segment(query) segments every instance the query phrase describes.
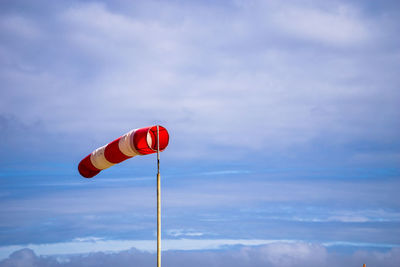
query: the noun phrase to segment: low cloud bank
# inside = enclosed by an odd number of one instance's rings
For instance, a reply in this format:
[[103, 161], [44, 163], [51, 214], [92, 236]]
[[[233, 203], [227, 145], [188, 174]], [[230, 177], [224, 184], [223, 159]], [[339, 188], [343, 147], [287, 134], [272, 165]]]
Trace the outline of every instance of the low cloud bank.
[[[275, 267], [288, 267], [292, 266], [301, 267], [325, 266], [329, 267], [346, 266], [361, 266], [365, 263], [369, 266], [393, 267], [397, 266], [400, 261], [400, 248], [394, 248], [388, 251], [384, 252], [369, 250], [358, 250], [352, 253], [346, 252], [337, 252], [328, 250], [323, 246], [319, 244], [299, 243], [277, 243], [254, 247], [235, 247], [223, 250], [213, 251], [168, 251], [163, 254], [163, 266], [190, 266], [195, 267], [206, 266], [211, 267], [215, 266], [222, 267], [266, 266]], [[143, 252], [134, 248], [116, 253], [108, 253], [100, 252], [81, 255], [45, 256], [39, 256], [31, 249], [26, 248], [14, 252], [6, 259], [0, 262], [0, 267], [7, 267], [40, 266], [44, 267], [51, 266], [63, 266], [67, 267], [88, 266], [111, 266], [115, 267], [124, 266], [138, 266], [142, 267], [155, 266], [155, 253]]]

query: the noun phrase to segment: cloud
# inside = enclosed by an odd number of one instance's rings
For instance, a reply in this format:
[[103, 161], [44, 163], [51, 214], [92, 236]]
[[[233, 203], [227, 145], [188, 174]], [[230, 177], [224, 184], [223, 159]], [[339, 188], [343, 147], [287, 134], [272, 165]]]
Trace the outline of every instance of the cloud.
[[[200, 173], [198, 180], [196, 175], [172, 178], [166, 177], [163, 189], [163, 233], [167, 236], [214, 238], [246, 238], [303, 239], [338, 241], [396, 243], [398, 242], [399, 202], [397, 195], [398, 181], [359, 181], [303, 180], [272, 179], [260, 174], [258, 181], [251, 179], [252, 174], [230, 174], [226, 177], [210, 176]], [[42, 178], [40, 183], [35, 175], [22, 185], [17, 178], [15, 189], [9, 189], [10, 194], [4, 195], [0, 207], [0, 213], [7, 214], [0, 223], [2, 234], [0, 240], [2, 244], [15, 244], [64, 242], [81, 236], [91, 236], [124, 239], [128, 236], [135, 239], [150, 239], [154, 237], [155, 221], [155, 195], [153, 179], [140, 180], [117, 178], [115, 182], [110, 178], [99, 177], [95, 180], [73, 179], [69, 176], [65, 179], [54, 177]], [[19, 231], [9, 231], [15, 228]]]
[[[246, 4], [236, 1], [223, 6], [189, 3], [185, 5], [154, 2], [111, 5], [106, 2], [77, 2], [67, 6], [45, 8], [40, 14], [29, 14], [29, 23], [19, 22], [28, 20], [21, 9], [17, 22], [9, 24], [9, 15], [3, 17], [5, 25], [30, 25], [40, 30], [41, 39], [23, 47], [16, 46], [20, 41], [11, 37], [2, 48], [5, 61], [11, 63], [3, 66], [0, 75], [6, 89], [2, 91], [2, 112], [6, 112], [27, 123], [40, 119], [47, 128], [56, 134], [64, 133], [71, 139], [91, 140], [94, 146], [107, 141], [137, 125], [161, 123], [172, 131], [170, 156], [179, 159], [220, 159], [222, 154], [226, 159], [242, 160], [254, 153], [267, 150], [277, 157], [284, 157], [292, 151], [299, 155], [329, 139], [331, 153], [315, 152], [338, 160], [343, 159], [369, 163], [380, 157], [382, 162], [398, 162], [398, 153], [391, 150], [376, 156], [374, 149], [357, 153], [346, 148], [355, 142], [372, 143], [381, 148], [392, 142], [397, 147], [398, 126], [397, 119], [399, 111], [395, 103], [398, 79], [393, 70], [397, 68], [396, 51], [381, 54], [384, 39], [369, 31], [371, 24], [379, 28], [382, 22], [376, 17], [366, 17], [361, 6], [336, 2], [327, 7], [316, 4], [299, 6], [291, 2], [283, 4], [256, 1]], [[323, 46], [319, 42], [340, 46], [338, 50]], [[303, 40], [311, 40], [316, 43], [304, 45]], [[379, 63], [380, 69], [376, 71], [372, 62]], [[38, 49], [47, 53], [36, 56]], [[382, 81], [392, 81], [382, 88]], [[383, 29], [390, 35], [391, 27]], [[162, 5], [157, 10], [153, 9], [153, 5]], [[372, 48], [365, 52], [366, 43]]]
[[[399, 183], [395, 181], [365, 183], [354, 181], [278, 181], [253, 181], [242, 184], [243, 177], [233, 179], [228, 185], [225, 179], [214, 181], [211, 188], [208, 181], [197, 181], [194, 189], [192, 180], [176, 183], [174, 187], [167, 184], [164, 190], [165, 208], [228, 208], [239, 208], [253, 207], [258, 203], [291, 203], [295, 202], [304, 204], [333, 203], [343, 212], [330, 216], [365, 216], [376, 218], [381, 216], [398, 217], [398, 212], [388, 213], [379, 207], [383, 205], [396, 209], [400, 203], [396, 195], [396, 189]], [[151, 209], [156, 204], [152, 202], [154, 190], [149, 181], [144, 185], [138, 185], [139, 181], [122, 180], [102, 182], [99, 177], [100, 181], [90, 183], [84, 180], [77, 184], [72, 183], [71, 187], [67, 187], [69, 183], [60, 185], [68, 189], [63, 192], [50, 192], [46, 194], [35, 195], [22, 199], [9, 199], [0, 205], [2, 211], [7, 212], [19, 210], [23, 212], [44, 211], [56, 214], [67, 214], [97, 212], [104, 212]], [[366, 210], [366, 214], [358, 214], [353, 211], [346, 212], [346, 208], [374, 207], [374, 202], [378, 202], [375, 209]], [[133, 188], [125, 188], [124, 184], [133, 185]], [[80, 204], [94, 202], [95, 206]], [[33, 186], [45, 186], [48, 181], [43, 184], [37, 184]], [[30, 202], [31, 206], [25, 205], [24, 202]], [[358, 203], [351, 203], [357, 198]], [[355, 192], [355, 188], [359, 188], [359, 192]], [[56, 181], [55, 186], [59, 185]], [[380, 192], [384, 192], [383, 196]]]
[[[225, 250], [213, 251], [191, 251], [187, 252], [179, 251], [168, 251], [163, 253], [163, 264], [174, 266], [190, 265], [194, 267], [201, 266], [218, 266], [222, 267], [227, 266], [233, 267], [256, 266], [284, 267], [305, 266], [311, 267], [316, 266], [358, 266], [364, 263], [376, 266], [388, 267], [395, 266], [400, 258], [400, 250], [396, 248], [385, 252], [381, 252], [368, 250], [358, 250], [353, 253], [343, 253], [333, 252], [318, 244], [300, 243], [275, 243], [258, 247], [246, 247], [230, 248]], [[24, 249], [14, 252], [6, 259], [0, 262], [0, 266], [66, 266], [66, 267], [95, 265], [96, 266], [141, 266], [145, 267], [154, 265], [155, 253], [142, 252], [132, 248], [132, 249], [120, 252], [110, 253], [105, 253], [101, 252], [78, 255], [38, 256], [31, 249]]]
[[199, 237], [204, 235], [204, 233], [195, 231], [194, 230], [176, 229], [170, 229], [167, 231], [167, 235], [174, 237], [181, 237], [179, 238], [186, 237]]
[[288, 7], [273, 15], [273, 20], [282, 31], [297, 38], [302, 39], [325, 43], [333, 45], [349, 45], [367, 42], [370, 34], [367, 23], [357, 17], [351, 7], [343, 5], [339, 5], [338, 7], [328, 10], [318, 9], [314, 7]]
[[[83, 156], [133, 128], [159, 123], [171, 131], [170, 147], [162, 154], [163, 182], [163, 207], [166, 213], [165, 232], [177, 236], [204, 235], [200, 238], [265, 238], [328, 241], [399, 243], [399, 198], [397, 194], [400, 156], [399, 64], [400, 60], [398, 12], [393, 3], [330, 1], [218, 1], [203, 3], [196, 2], [124, 1], [71, 1], [67, 4], [48, 1], [2, 1], [0, 19], [0, 81], [0, 152], [1, 178], [5, 181], [0, 194], [0, 213], [5, 214], [0, 223], [1, 245], [37, 244], [67, 242], [78, 237], [151, 239], [154, 234], [154, 158], [139, 157], [103, 172], [94, 180], [84, 180], [78, 177], [75, 166]], [[314, 251], [323, 252], [320, 248], [300, 246], [280, 249], [292, 249], [293, 255]], [[279, 257], [271, 257], [262, 261], [287, 263]]]

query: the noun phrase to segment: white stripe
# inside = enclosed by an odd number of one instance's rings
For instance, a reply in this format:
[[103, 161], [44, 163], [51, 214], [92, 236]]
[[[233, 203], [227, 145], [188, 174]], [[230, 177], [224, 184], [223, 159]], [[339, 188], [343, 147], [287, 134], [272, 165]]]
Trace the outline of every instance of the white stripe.
[[134, 134], [137, 129], [134, 129], [122, 136], [121, 137], [118, 144], [120, 151], [125, 155], [131, 157], [132, 157], [140, 154], [135, 150], [133, 142], [133, 138]]
[[99, 148], [92, 152], [90, 159], [93, 165], [98, 169], [102, 170], [110, 167], [114, 165], [114, 164], [108, 161], [105, 157], [104, 153], [107, 145], [104, 146]]
[[150, 149], [151, 148], [152, 150], [152, 142], [153, 140], [151, 136], [150, 131], [147, 132], [147, 136], [146, 140], [147, 138], [147, 143]]

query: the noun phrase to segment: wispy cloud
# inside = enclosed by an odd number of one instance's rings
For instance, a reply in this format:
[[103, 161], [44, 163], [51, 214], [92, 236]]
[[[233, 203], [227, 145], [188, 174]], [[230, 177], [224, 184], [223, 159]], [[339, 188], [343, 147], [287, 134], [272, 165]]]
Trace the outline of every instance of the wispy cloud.
[[168, 235], [172, 237], [180, 237], [178, 238], [187, 237], [200, 237], [204, 235], [204, 233], [192, 230], [178, 229], [169, 229], [167, 232]]

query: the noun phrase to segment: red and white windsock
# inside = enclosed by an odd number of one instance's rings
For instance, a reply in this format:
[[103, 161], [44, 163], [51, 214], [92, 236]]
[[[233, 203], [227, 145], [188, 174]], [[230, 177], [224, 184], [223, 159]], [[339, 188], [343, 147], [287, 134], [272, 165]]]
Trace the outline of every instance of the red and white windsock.
[[152, 126], [148, 127], [135, 129], [123, 135], [110, 143], [95, 150], [81, 161], [78, 166], [78, 169], [81, 175], [86, 178], [91, 178], [96, 175], [101, 171], [136, 155], [145, 155], [155, 153], [157, 152], [157, 139], [159, 140], [159, 151], [163, 151], [167, 147], [169, 140], [169, 135], [167, 130], [163, 127], [159, 125], [159, 137], [157, 138], [157, 126]]

